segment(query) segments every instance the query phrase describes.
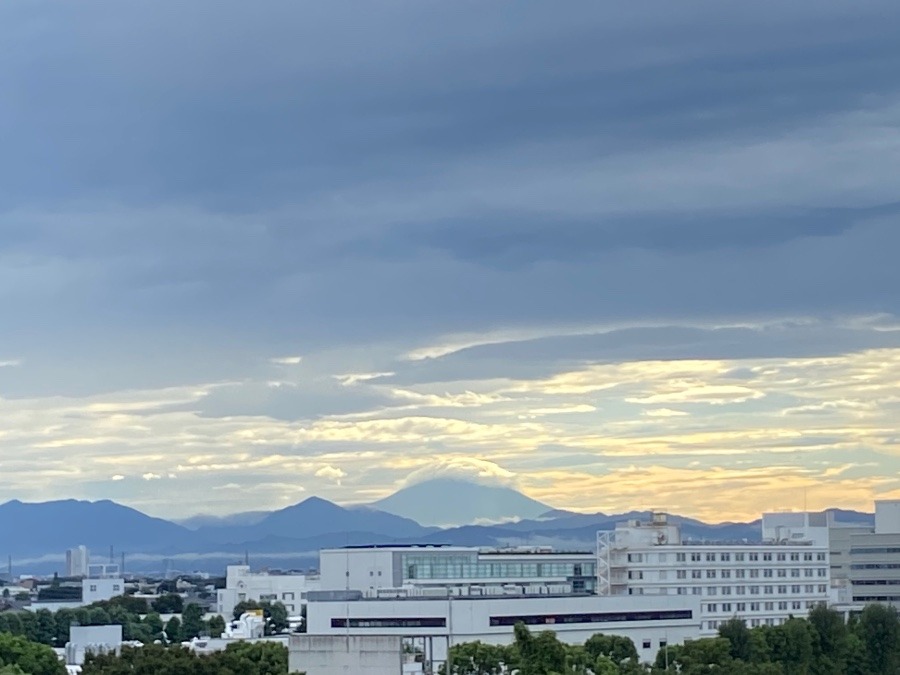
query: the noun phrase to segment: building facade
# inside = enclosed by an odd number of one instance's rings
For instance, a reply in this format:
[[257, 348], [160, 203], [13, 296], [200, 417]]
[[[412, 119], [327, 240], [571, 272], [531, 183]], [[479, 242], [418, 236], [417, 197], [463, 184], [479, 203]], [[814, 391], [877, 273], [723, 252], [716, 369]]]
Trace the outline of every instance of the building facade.
[[488, 549], [435, 545], [412, 545], [408, 546], [374, 546], [324, 550], [320, 552], [320, 587], [324, 590], [355, 590], [370, 594], [393, 589], [464, 589], [464, 594], [477, 594], [479, 590], [507, 586], [522, 593], [558, 593], [593, 594], [596, 582], [596, 561], [593, 552], [555, 552], [546, 548], [525, 547], [510, 549]]
[[521, 621], [533, 631], [553, 630], [561, 641], [580, 645], [597, 632], [620, 635], [632, 639], [642, 661], [652, 661], [661, 648], [698, 636], [700, 628], [700, 599], [690, 596], [635, 596], [603, 597], [595, 595], [480, 597], [472, 595], [435, 597], [410, 597], [403, 599], [365, 598], [360, 592], [314, 592], [307, 607], [308, 636], [394, 636], [408, 638], [443, 637], [445, 646], [478, 640], [495, 644], [510, 644], [513, 640], [513, 627]]
[[124, 594], [125, 584], [123, 578], [87, 578], [82, 580], [82, 605], [88, 605], [96, 602], [105, 601]]
[[66, 550], [66, 577], [84, 577], [88, 575], [88, 570], [90, 562], [90, 557], [88, 549], [83, 545], [74, 548]]
[[845, 526], [832, 522], [829, 528], [831, 574], [840, 592], [840, 602], [852, 611], [860, 609], [867, 603], [881, 603], [900, 608], [900, 500], [880, 500], [875, 502], [875, 526]]
[[245, 565], [227, 566], [226, 579], [226, 588], [217, 590], [216, 612], [227, 618], [231, 618], [236, 605], [243, 601], [270, 602], [281, 602], [290, 614], [299, 614], [309, 591], [320, 589], [318, 576], [299, 574], [272, 574], [261, 572], [251, 572], [250, 567]]
[[[744, 619], [748, 626], [779, 625], [792, 616], [805, 616], [814, 606], [829, 601], [830, 583], [826, 523], [812, 528], [816, 531], [810, 534], [809, 514], [768, 514], [763, 516], [763, 544], [687, 544], [682, 541], [678, 526], [669, 522], [665, 514], [657, 514], [650, 523], [632, 521], [618, 526], [614, 532], [599, 532], [597, 549], [598, 593], [607, 596], [663, 596], [692, 597], [700, 602], [700, 636], [714, 635], [722, 623], [732, 618]], [[783, 516], [803, 515], [792, 527]]]

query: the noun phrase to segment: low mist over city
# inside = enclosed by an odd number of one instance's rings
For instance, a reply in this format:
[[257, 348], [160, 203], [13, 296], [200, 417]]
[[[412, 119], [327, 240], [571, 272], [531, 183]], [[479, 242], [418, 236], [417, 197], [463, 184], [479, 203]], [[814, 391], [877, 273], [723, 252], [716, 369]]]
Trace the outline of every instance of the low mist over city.
[[[167, 647], [196, 640], [282, 640], [276, 671], [248, 675], [370, 673], [634, 673], [702, 663], [732, 673], [900, 673], [900, 317], [900, 4], [867, 2], [648, 3], [439, 0], [6, 1], [0, 8], [0, 675], [54, 675], [58, 664], [91, 674], [194, 671]], [[742, 652], [739, 644], [799, 644], [797, 636], [748, 638], [754, 629], [791, 630], [793, 620], [843, 627], [845, 651], [791, 671], [797, 654]], [[287, 634], [339, 635], [364, 641], [344, 654], [382, 653], [391, 668], [366, 671]], [[863, 663], [867, 621], [896, 628], [896, 646]], [[728, 662], [666, 649], [717, 636], [732, 639]], [[26, 662], [8, 636], [63, 651], [42, 671], [40, 652]], [[227, 658], [267, 661], [264, 652], [222, 655], [211, 672], [245, 672]], [[449, 596], [462, 603], [456, 616], [428, 611], [426, 598]], [[557, 623], [558, 649], [530, 637]], [[109, 645], [107, 665], [84, 656], [97, 644]], [[632, 641], [631, 648], [588, 640], [600, 633]], [[169, 635], [147, 613], [179, 617]], [[513, 652], [469, 653], [475, 640]], [[69, 626], [124, 629], [70, 636]], [[122, 644], [160, 645], [127, 657]], [[364, 643], [374, 634], [400, 643]]]

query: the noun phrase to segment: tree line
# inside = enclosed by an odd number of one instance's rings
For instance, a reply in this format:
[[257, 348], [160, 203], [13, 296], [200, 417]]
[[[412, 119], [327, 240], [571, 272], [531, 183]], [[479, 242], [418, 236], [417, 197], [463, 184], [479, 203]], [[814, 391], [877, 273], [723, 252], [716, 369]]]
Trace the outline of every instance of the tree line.
[[[874, 603], [846, 622], [841, 614], [822, 605], [814, 608], [806, 618], [790, 618], [782, 625], [748, 628], [745, 622], [736, 618], [726, 622], [719, 628], [717, 637], [699, 639], [661, 648], [652, 664], [640, 664], [637, 651], [629, 638], [599, 634], [593, 636], [581, 646], [562, 643], [551, 630], [532, 634], [523, 623], [514, 627], [514, 641], [509, 645], [492, 645], [476, 641], [455, 645], [450, 650], [450, 672], [455, 675], [498, 675], [504, 673], [523, 675], [657, 675], [676, 672], [685, 675], [716, 673], [733, 675], [900, 675], [900, 622], [896, 609]], [[447, 674], [445, 665], [440, 673]]]
[[123, 639], [127, 641], [139, 641], [146, 644], [158, 640], [165, 642], [179, 642], [204, 635], [219, 636], [225, 629], [225, 620], [215, 615], [208, 621], [204, 621], [202, 608], [195, 604], [188, 604], [183, 610], [181, 618], [172, 617], [165, 623], [157, 611], [146, 613], [147, 605], [143, 600], [120, 595], [107, 601], [103, 601], [79, 608], [63, 608], [54, 613], [46, 609], [40, 609], [35, 612], [0, 612], [0, 632], [23, 637], [30, 641], [55, 647], [64, 647], [69, 638], [70, 627], [74, 625], [88, 626], [117, 624], [123, 626]]

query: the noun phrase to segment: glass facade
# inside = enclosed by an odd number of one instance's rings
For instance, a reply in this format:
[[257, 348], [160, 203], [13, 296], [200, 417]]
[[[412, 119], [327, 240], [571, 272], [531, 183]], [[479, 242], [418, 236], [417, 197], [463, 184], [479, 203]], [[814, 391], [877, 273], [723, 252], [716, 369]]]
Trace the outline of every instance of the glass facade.
[[509, 561], [495, 561], [479, 557], [477, 553], [467, 554], [449, 554], [441, 555], [416, 553], [402, 555], [403, 581], [414, 580], [531, 580], [536, 581], [571, 580], [593, 578], [596, 573], [596, 563], [578, 562], [527, 561], [523, 560]]

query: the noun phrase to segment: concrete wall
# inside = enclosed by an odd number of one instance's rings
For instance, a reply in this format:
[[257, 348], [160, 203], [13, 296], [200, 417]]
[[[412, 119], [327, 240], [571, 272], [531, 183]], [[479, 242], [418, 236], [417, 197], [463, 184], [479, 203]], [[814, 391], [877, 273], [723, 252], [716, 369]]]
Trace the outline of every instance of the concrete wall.
[[82, 583], [83, 590], [82, 597], [82, 604], [87, 605], [95, 602], [107, 600], [117, 596], [123, 595], [125, 586], [123, 578], [104, 578], [102, 579], [84, 579]]
[[900, 534], [900, 500], [877, 500], [875, 503], [875, 531], [879, 534]]
[[402, 667], [402, 653], [401, 638], [397, 636], [338, 636], [292, 635], [289, 644], [289, 672], [304, 672], [308, 675], [354, 675], [362, 673], [369, 675], [399, 675]]

